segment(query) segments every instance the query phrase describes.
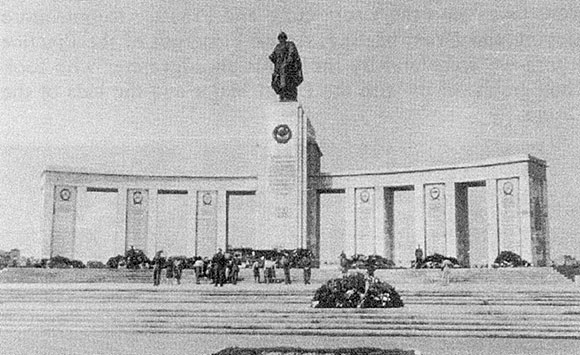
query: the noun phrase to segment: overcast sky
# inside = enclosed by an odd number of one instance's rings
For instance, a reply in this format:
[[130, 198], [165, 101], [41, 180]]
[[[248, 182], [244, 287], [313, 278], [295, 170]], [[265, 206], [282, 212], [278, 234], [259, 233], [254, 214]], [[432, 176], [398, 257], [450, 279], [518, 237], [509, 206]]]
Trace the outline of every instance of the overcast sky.
[[460, 163], [528, 153], [548, 161], [549, 213], [553, 255], [579, 254], [580, 96], [580, 7], [576, 1], [334, 1], [75, 1], [4, 1], [0, 11], [0, 249], [20, 248], [27, 254], [39, 253], [41, 211], [40, 174], [45, 167], [55, 165], [121, 172], [161, 174], [254, 174], [253, 160], [261, 124], [254, 113], [265, 104], [278, 100], [270, 87], [271, 64], [267, 58], [276, 43], [277, 33], [283, 29], [297, 46], [303, 62], [304, 82], [299, 88], [299, 98], [316, 129], [325, 171], [375, 170]]

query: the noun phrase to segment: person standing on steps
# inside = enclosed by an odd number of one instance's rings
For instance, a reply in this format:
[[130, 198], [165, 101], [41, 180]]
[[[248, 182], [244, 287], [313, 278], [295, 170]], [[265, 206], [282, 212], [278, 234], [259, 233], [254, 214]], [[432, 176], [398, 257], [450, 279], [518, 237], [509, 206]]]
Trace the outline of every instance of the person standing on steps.
[[175, 279], [178, 285], [182, 284], [181, 283], [182, 274], [183, 270], [183, 260], [180, 258], [175, 258], [173, 261], [173, 274]]
[[218, 286], [222, 287], [225, 281], [225, 275], [227, 263], [226, 259], [223, 253], [221, 248], [218, 248], [218, 252], [214, 256], [212, 259], [212, 262], [214, 270], [214, 285], [216, 288]]
[[303, 257], [301, 261], [301, 265], [303, 269], [304, 284], [306, 285], [310, 284], [311, 274], [312, 260], [309, 253]]
[[254, 280], [256, 283], [260, 283], [260, 263], [259, 259], [255, 259], [252, 265]]
[[420, 243], [417, 247], [417, 248], [415, 251], [415, 268], [417, 269], [421, 268], [423, 261], [423, 251], [420, 245]]
[[291, 284], [290, 265], [290, 261], [287, 253], [284, 253], [280, 261], [280, 263], [283, 269], [285, 278], [285, 284]]
[[161, 273], [165, 263], [165, 259], [162, 255], [164, 251], [160, 250], [156, 252], [155, 256], [152, 261], [153, 265], [154, 265], [153, 276], [153, 285], [155, 286], [159, 286], [161, 277]]
[[195, 261], [193, 265], [194, 271], [195, 272], [196, 284], [200, 284], [200, 279], [202, 278], [203, 274], [204, 262], [202, 258], [198, 256]]

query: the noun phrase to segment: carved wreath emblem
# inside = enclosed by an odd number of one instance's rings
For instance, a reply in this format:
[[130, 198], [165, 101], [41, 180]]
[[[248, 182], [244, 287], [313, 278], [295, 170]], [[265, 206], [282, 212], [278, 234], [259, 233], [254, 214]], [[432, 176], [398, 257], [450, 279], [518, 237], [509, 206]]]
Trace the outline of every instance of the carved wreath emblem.
[[141, 204], [143, 200], [143, 196], [141, 191], [135, 191], [133, 194], [133, 201], [135, 205], [140, 204]]
[[63, 201], [69, 201], [71, 196], [71, 193], [69, 189], [65, 188], [60, 191], [60, 196]]
[[360, 198], [363, 203], [365, 203], [369, 201], [370, 197], [370, 195], [368, 191], [367, 190], [363, 190], [360, 195]]
[[503, 191], [505, 194], [506, 195], [512, 195], [513, 191], [514, 188], [513, 183], [508, 181], [503, 184]]
[[430, 189], [430, 195], [433, 200], [435, 200], [439, 198], [440, 194], [441, 193], [439, 188], [435, 187], [434, 187]]
[[287, 124], [281, 124], [277, 126], [276, 126], [273, 131], [273, 136], [275, 140], [279, 143], [284, 144], [288, 142], [292, 137], [292, 132]]
[[204, 205], [211, 205], [212, 201], [212, 197], [210, 192], [203, 194], [202, 200]]

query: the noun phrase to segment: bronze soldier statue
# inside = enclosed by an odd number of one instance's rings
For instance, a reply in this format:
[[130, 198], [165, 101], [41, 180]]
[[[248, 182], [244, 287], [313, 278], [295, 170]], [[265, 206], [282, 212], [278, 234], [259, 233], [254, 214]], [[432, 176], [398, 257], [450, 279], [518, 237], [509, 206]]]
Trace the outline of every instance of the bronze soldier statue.
[[287, 35], [282, 31], [278, 36], [278, 43], [269, 58], [275, 65], [272, 77], [272, 87], [279, 96], [281, 102], [290, 101], [297, 101], [297, 87], [301, 84], [303, 80], [301, 60], [294, 42], [287, 41]]

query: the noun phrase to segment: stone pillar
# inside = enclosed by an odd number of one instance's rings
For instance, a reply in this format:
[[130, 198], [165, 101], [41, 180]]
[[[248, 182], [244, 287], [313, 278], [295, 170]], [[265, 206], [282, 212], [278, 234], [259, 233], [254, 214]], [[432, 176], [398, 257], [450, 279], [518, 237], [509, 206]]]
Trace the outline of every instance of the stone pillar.
[[471, 262], [470, 255], [470, 245], [469, 222], [468, 191], [468, 184], [457, 184], [455, 190], [455, 215], [457, 256], [459, 264], [464, 267], [469, 267]]
[[486, 192], [487, 216], [488, 220], [487, 227], [488, 255], [488, 267], [491, 267], [499, 253], [499, 236], [498, 213], [497, 179], [488, 179], [486, 182]]
[[355, 249], [357, 254], [370, 255], [376, 254], [376, 228], [375, 217], [376, 213], [375, 198], [375, 190], [372, 188], [355, 188], [355, 237], [356, 245]]
[[147, 227], [146, 243], [147, 245], [147, 255], [154, 256], [157, 250], [159, 250], [160, 244], [158, 226], [158, 194], [156, 189], [147, 189], [148, 204], [147, 215], [148, 215], [146, 223]]
[[70, 258], [74, 258], [74, 251], [76, 223], [77, 187], [65, 185], [56, 185], [53, 191], [54, 210], [51, 244], [51, 253], [50, 257], [59, 256]]
[[196, 194], [196, 246], [196, 255], [204, 257], [211, 257], [216, 251], [218, 247], [222, 248], [224, 246], [218, 244], [218, 204], [217, 191], [197, 191]]
[[531, 222], [533, 233], [532, 241], [533, 255], [535, 256], [534, 265], [541, 266], [546, 266], [550, 264], [550, 249], [549, 230], [548, 207], [548, 194], [547, 187], [546, 166], [537, 164], [537, 167], [540, 171], [531, 181], [530, 185], [532, 189], [533, 195], [531, 195], [531, 204], [533, 213]]
[[444, 186], [445, 186], [445, 222], [446, 228], [445, 245], [446, 243], [445, 252], [444, 256], [457, 257], [457, 248], [456, 225], [456, 196], [455, 183], [452, 181], [447, 181]]
[[383, 204], [384, 206], [383, 223], [382, 222], [384, 233], [384, 256], [390, 260], [395, 261], [395, 237], [394, 214], [394, 189], [385, 188], [383, 191]]
[[134, 248], [143, 250], [151, 256], [155, 254], [155, 248], [150, 248], [148, 243], [149, 239], [149, 211], [151, 203], [149, 190], [143, 189], [127, 189], [122, 200], [125, 201], [126, 228], [125, 249], [126, 250], [132, 245]]
[[345, 188], [345, 226], [344, 251], [347, 256], [351, 256], [358, 252], [356, 249], [355, 228], [355, 188]]
[[435, 253], [445, 255], [447, 246], [447, 230], [446, 223], [447, 219], [446, 214], [446, 188], [445, 184], [427, 184], [424, 186], [425, 202], [425, 230], [426, 242], [425, 255], [431, 255]]
[[52, 234], [54, 219], [54, 195], [55, 187], [54, 185], [47, 175], [44, 175], [43, 180], [42, 190], [43, 202], [43, 215], [42, 234], [43, 238], [42, 242], [41, 255], [42, 258], [50, 258], [52, 254], [52, 248], [51, 250], [52, 240]]
[[415, 206], [415, 232], [416, 240], [415, 245], [420, 245], [422, 248], [425, 254], [424, 256], [427, 256], [426, 243], [425, 220], [425, 190], [423, 184], [414, 184]]
[[306, 244], [302, 247], [311, 251], [314, 257], [313, 264], [315, 267], [319, 267], [320, 263], [320, 195], [315, 189], [308, 189], [307, 196], [308, 201], [307, 206], [307, 235]]
[[375, 214], [374, 218], [375, 222], [375, 254], [379, 255], [384, 257], [386, 252], [385, 245], [386, 240], [385, 225], [386, 212], [385, 207], [385, 188], [382, 186], [374, 186], [375, 196]]
[[222, 248], [225, 252], [227, 249], [226, 231], [227, 225], [227, 198], [225, 190], [219, 190], [217, 193], [217, 236], [216, 240], [217, 248]]
[[526, 168], [526, 172], [519, 176], [519, 197], [520, 205], [519, 203], [520, 215], [520, 250], [519, 255], [525, 260], [533, 263], [536, 258], [535, 257], [532, 252], [532, 240], [533, 236], [532, 225], [532, 214], [531, 210], [533, 207], [533, 203], [530, 192], [530, 185], [531, 181]]
[[[117, 195], [117, 202], [115, 208], [115, 240], [124, 241], [124, 244], [127, 245], [127, 230], [128, 214], [127, 209], [128, 193], [128, 189], [120, 186], [119, 185]], [[143, 252], [149, 256], [152, 254], [147, 254], [147, 248], [142, 248]]]
[[197, 242], [197, 190], [188, 190], [188, 194], [187, 197], [188, 201], [187, 203], [189, 212], [187, 221], [188, 239], [188, 256], [198, 256], [197, 249], [198, 249]]
[[[522, 219], [529, 225], [529, 207], [521, 209], [520, 193], [521, 185], [518, 178], [510, 178], [506, 179], [497, 179], [498, 213], [499, 245], [500, 251], [511, 251], [522, 256]], [[525, 219], [520, 216], [523, 212], [526, 217]], [[527, 198], [524, 203], [527, 205], [529, 200]]]

